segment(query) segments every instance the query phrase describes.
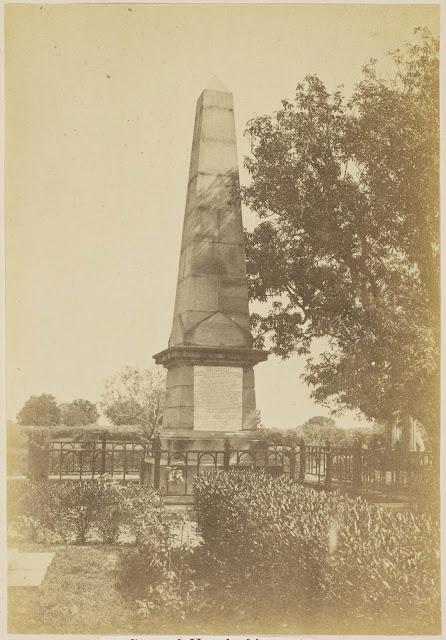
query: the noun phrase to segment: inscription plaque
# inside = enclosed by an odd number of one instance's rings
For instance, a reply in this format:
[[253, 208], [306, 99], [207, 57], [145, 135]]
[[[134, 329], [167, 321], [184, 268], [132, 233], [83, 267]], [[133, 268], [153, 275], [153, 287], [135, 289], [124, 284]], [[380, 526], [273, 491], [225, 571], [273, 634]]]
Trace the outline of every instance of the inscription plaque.
[[243, 367], [207, 366], [194, 366], [194, 428], [198, 430], [227, 431], [242, 430], [242, 403]]

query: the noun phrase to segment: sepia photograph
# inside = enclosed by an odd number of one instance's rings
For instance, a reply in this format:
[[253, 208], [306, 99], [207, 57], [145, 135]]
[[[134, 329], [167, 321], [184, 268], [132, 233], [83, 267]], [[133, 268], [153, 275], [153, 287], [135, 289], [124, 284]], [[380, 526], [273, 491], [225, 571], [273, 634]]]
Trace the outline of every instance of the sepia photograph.
[[308, 640], [321, 636], [442, 636], [440, 542], [440, 331], [440, 4], [198, 3], [10, 3], [4, 5], [5, 461], [7, 598], [3, 613], [8, 636], [130, 637], [167, 636], [178, 638], [290, 636]]

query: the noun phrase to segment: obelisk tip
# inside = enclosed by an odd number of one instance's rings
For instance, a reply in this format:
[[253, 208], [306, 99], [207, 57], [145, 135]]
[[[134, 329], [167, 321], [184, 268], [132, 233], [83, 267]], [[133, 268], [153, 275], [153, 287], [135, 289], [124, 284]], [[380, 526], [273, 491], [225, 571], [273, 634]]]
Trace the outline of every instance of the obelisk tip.
[[230, 92], [228, 88], [215, 76], [213, 76], [206, 84], [206, 85], [204, 90]]

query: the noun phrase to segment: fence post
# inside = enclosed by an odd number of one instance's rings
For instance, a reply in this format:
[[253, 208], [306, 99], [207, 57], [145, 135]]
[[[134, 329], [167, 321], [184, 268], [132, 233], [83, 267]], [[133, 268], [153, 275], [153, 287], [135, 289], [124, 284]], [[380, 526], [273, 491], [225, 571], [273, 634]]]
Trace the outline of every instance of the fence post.
[[333, 454], [330, 442], [328, 439], [326, 442], [326, 448], [325, 471], [325, 486], [328, 490], [331, 486], [332, 480], [332, 472]]
[[49, 479], [50, 456], [49, 443], [45, 433], [35, 433], [28, 436], [28, 474], [31, 481], [44, 481]]
[[398, 439], [395, 444], [394, 452], [394, 462], [393, 464], [395, 472], [395, 482], [396, 488], [400, 486], [402, 478], [403, 463], [404, 451], [404, 447], [403, 443]]
[[295, 480], [296, 466], [296, 451], [295, 447], [292, 447], [289, 453], [289, 462], [290, 472], [289, 470], [291, 480]]
[[229, 471], [230, 465], [230, 444], [228, 439], [225, 439], [224, 446], [224, 469], [225, 471]]
[[106, 470], [106, 452], [107, 436], [107, 432], [103, 432], [102, 436], [101, 455], [101, 475], [104, 475]]
[[160, 485], [160, 474], [161, 452], [161, 443], [159, 435], [154, 438], [153, 445], [154, 469], [154, 488], [159, 491]]
[[362, 456], [362, 444], [359, 439], [353, 446], [352, 474], [352, 488], [355, 493], [360, 493], [362, 488], [362, 465], [363, 461]]
[[299, 462], [299, 482], [304, 483], [305, 481], [306, 456], [306, 448], [305, 443], [303, 438], [300, 439]]

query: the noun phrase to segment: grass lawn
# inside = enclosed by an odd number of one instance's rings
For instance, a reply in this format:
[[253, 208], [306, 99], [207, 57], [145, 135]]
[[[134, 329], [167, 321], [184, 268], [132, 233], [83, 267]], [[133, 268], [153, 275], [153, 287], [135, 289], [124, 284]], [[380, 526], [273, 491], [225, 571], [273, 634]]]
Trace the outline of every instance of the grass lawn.
[[59, 546], [26, 545], [26, 551], [55, 551], [56, 554], [40, 589], [21, 588], [8, 590], [8, 629], [9, 633], [58, 634], [76, 633], [103, 634], [131, 633], [135, 626], [135, 616], [132, 612], [115, 587], [116, 577], [116, 565], [119, 555], [119, 546]]
[[[116, 586], [118, 558], [123, 547], [117, 545], [85, 546], [28, 544], [18, 546], [20, 551], [57, 552], [40, 589], [28, 588], [8, 589], [8, 632], [16, 634], [60, 634], [137, 635], [188, 634], [192, 636], [202, 632], [211, 635], [233, 634], [249, 636], [254, 630], [256, 634], [311, 634], [330, 633], [361, 634], [389, 633], [377, 620], [361, 624], [360, 620], [348, 619], [344, 612], [342, 619], [334, 612], [324, 611], [322, 617], [311, 615], [295, 619], [291, 616], [269, 620], [265, 619], [259, 624], [259, 620], [232, 620], [230, 611], [208, 610], [203, 619], [199, 621], [179, 622], [169, 616], [161, 624], [140, 618], [121, 595]], [[417, 634], [410, 626], [403, 633]], [[439, 633], [438, 623], [432, 633]]]

